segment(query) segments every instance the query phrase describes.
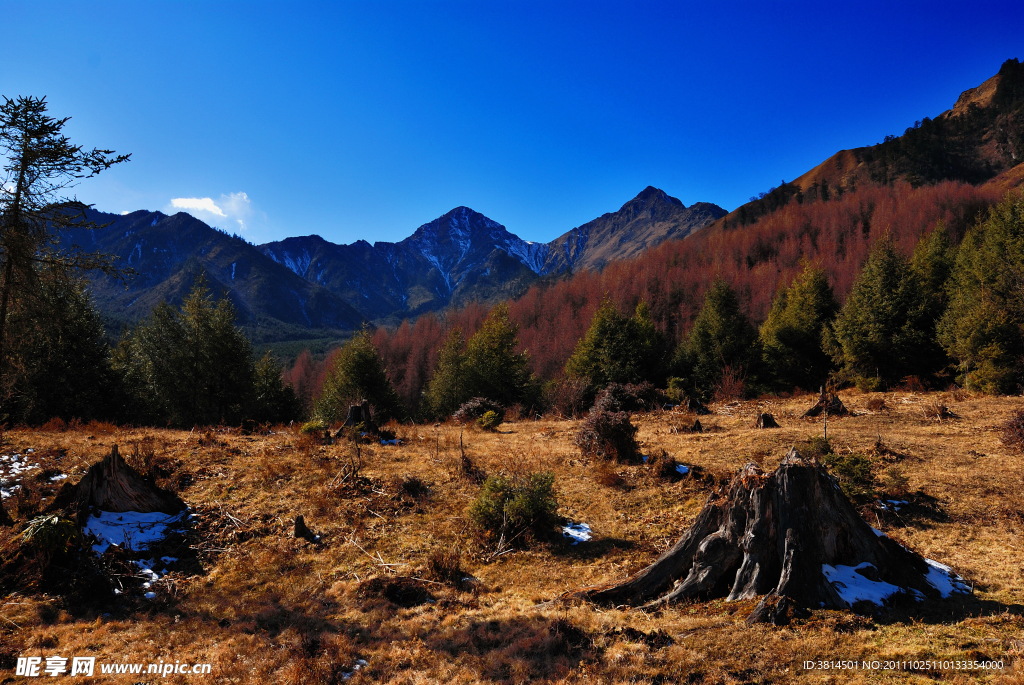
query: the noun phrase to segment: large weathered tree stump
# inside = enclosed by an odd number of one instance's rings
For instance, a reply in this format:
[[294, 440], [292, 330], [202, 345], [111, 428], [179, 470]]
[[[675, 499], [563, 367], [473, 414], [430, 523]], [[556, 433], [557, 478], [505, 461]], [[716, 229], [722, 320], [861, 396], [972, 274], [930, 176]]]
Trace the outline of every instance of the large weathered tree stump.
[[780, 426], [772, 414], [768, 413], [759, 413], [755, 423], [755, 428], [763, 429], [780, 428]]
[[574, 595], [596, 602], [649, 607], [689, 599], [727, 598], [730, 602], [766, 595], [750, 620], [784, 623], [787, 607], [844, 609], [866, 600], [879, 605], [899, 595], [936, 598], [965, 589], [949, 570], [927, 561], [866, 524], [833, 479], [817, 461], [806, 461], [793, 449], [774, 472], [766, 475], [756, 464], [748, 464], [732, 481], [725, 493], [713, 493], [695, 521], [675, 545], [644, 570], [619, 583], [584, 588]]
[[111, 512], [140, 512], [144, 513], [161, 512], [171, 515], [182, 511], [187, 507], [177, 496], [158, 487], [149, 479], [143, 477], [127, 464], [119, 454], [117, 445], [113, 445], [109, 454], [101, 461], [93, 465], [77, 484], [71, 486], [65, 485], [58, 494], [52, 507], [60, 508], [73, 507], [77, 510], [80, 524], [84, 522], [90, 508]]

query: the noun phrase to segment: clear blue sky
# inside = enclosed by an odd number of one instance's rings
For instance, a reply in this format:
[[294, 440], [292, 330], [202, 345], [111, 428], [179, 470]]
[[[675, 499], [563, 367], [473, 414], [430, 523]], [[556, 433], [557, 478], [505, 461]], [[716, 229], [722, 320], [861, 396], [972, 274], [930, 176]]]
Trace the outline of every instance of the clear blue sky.
[[110, 212], [144, 209], [176, 212], [173, 201], [203, 219], [257, 243], [315, 232], [334, 242], [398, 240], [455, 206], [468, 205], [528, 240], [546, 241], [627, 201], [649, 184], [690, 203], [709, 200], [731, 210], [756, 193], [803, 173], [839, 149], [871, 144], [950, 107], [961, 91], [993, 75], [1007, 57], [1024, 58], [1024, 2], [829, 3], [447, 2], [386, 3], [50, 2], [10, 0], [0, 25], [0, 94], [47, 96], [53, 116], [73, 116], [67, 130], [75, 142], [132, 153], [132, 161], [78, 187], [79, 198]]

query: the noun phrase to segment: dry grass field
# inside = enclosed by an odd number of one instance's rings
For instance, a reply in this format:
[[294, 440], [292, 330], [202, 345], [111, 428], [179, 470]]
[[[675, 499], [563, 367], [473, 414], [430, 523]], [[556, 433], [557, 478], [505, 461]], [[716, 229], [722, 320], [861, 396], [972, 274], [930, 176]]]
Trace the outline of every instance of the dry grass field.
[[[34, 681], [14, 676], [16, 656], [95, 656], [98, 662], [210, 662], [211, 675], [107, 676], [109, 682], [420, 683], [534, 682], [647, 683], [903, 682], [1024, 682], [1024, 458], [1000, 442], [1000, 425], [1023, 404], [1019, 398], [913, 393], [862, 394], [841, 393], [853, 416], [829, 420], [828, 435], [835, 449], [870, 456], [882, 498], [908, 501], [897, 513], [868, 504], [861, 509], [871, 524], [920, 554], [951, 566], [974, 587], [974, 596], [900, 607], [873, 615], [821, 610], [784, 628], [745, 625], [754, 603], [714, 601], [679, 604], [653, 613], [558, 600], [561, 594], [584, 586], [619, 579], [647, 565], [678, 539], [712, 491], [750, 460], [773, 469], [791, 445], [822, 433], [822, 421], [799, 418], [813, 396], [713, 405], [701, 435], [686, 432], [694, 417], [669, 411], [634, 416], [645, 455], [668, 454], [693, 470], [676, 479], [645, 465], [604, 465], [582, 458], [572, 439], [578, 421], [547, 419], [504, 422], [495, 433], [451, 425], [391, 426], [405, 442], [400, 446], [361, 445], [319, 445], [296, 429], [280, 428], [270, 435], [241, 435], [237, 431], [126, 429], [94, 424], [61, 430], [12, 430], [4, 434], [0, 453], [26, 455], [40, 467], [22, 474], [22, 488], [4, 501], [17, 526], [0, 529], [4, 596], [0, 597], [0, 682]], [[109, 596], [54, 560], [46, 579], [40, 578], [36, 559], [14, 564], [18, 531], [55, 496], [62, 473], [75, 480], [116, 443], [133, 464], [179, 494], [193, 513], [188, 532], [143, 555], [176, 557], [145, 599], [143, 581], [128, 561], [109, 553], [102, 566], [122, 593]], [[460, 452], [460, 435], [466, 455], [479, 473], [554, 472], [562, 518], [591, 526], [594, 539], [574, 546], [557, 534], [501, 553], [475, 533], [466, 512], [481, 486]], [[804, 670], [804, 660], [1003, 660], [1004, 670]], [[297, 513], [321, 539], [314, 543], [291, 536]], [[773, 412], [782, 429], [753, 429], [758, 411]], [[929, 419], [929, 407], [947, 405], [957, 418]], [[457, 560], [461, 570], [453, 583], [444, 577]]]

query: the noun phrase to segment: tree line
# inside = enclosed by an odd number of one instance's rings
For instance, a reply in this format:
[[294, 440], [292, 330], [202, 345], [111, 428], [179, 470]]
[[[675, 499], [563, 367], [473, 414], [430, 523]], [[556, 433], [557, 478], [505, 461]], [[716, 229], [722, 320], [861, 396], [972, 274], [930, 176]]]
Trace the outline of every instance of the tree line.
[[942, 220], [919, 237], [909, 254], [902, 252], [894, 236], [886, 232], [875, 241], [842, 304], [827, 271], [818, 264], [804, 259], [799, 272], [776, 292], [766, 316], [759, 323], [746, 312], [736, 287], [719, 277], [706, 292], [690, 329], [676, 342], [655, 324], [649, 305], [642, 300], [631, 313], [623, 313], [610, 297], [603, 298], [559, 373], [546, 379], [531, 371], [530, 353], [520, 341], [521, 326], [512, 320], [508, 303], [493, 307], [470, 338], [455, 324], [440, 344], [418, 401], [403, 401], [394, 384], [395, 377], [376, 343], [383, 336], [364, 329], [329, 362], [322, 396], [312, 409], [323, 420], [337, 419], [350, 400], [367, 399], [387, 408], [387, 416], [442, 420], [470, 398], [482, 397], [532, 413], [569, 405], [584, 408], [608, 384], [650, 384], [672, 388], [700, 401], [816, 389], [828, 382], [854, 385], [868, 392], [905, 385], [945, 388], [954, 383], [966, 388], [991, 393], [1019, 393], [1024, 385], [1024, 193], [1010, 192], [958, 241]]

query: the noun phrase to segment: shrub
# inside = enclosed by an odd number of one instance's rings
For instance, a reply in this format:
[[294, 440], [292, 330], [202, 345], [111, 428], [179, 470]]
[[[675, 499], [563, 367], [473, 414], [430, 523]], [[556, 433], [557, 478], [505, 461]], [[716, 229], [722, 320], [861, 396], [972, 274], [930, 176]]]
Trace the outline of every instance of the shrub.
[[661, 407], [669, 398], [649, 382], [645, 382], [637, 384], [625, 384], [613, 383], [608, 385], [599, 395], [593, 407], [593, 411], [620, 412], [649, 411]]
[[499, 415], [503, 415], [504, 409], [500, 404], [484, 397], [474, 397], [460, 406], [456, 412], [452, 415], [453, 419], [459, 422], [465, 422], [474, 421], [479, 419], [489, 412], [492, 412]]
[[469, 516], [485, 539], [495, 541], [500, 549], [514, 543], [524, 545], [533, 537], [542, 537], [548, 534], [555, 524], [558, 504], [554, 488], [555, 476], [548, 472], [540, 472], [518, 477], [490, 476], [484, 482], [480, 494], [469, 509]]
[[587, 417], [576, 436], [574, 442], [581, 450], [584, 456], [598, 456], [602, 458], [622, 462], [635, 462], [640, 460], [639, 446], [636, 440], [637, 427], [633, 426], [628, 413], [593, 410]]
[[477, 424], [484, 430], [493, 431], [502, 423], [502, 416], [494, 411], [488, 411], [477, 420]]
[[1024, 410], [1018, 410], [1003, 426], [1001, 440], [1008, 447], [1020, 452], [1024, 452]]
[[883, 410], [887, 408], [885, 402], [884, 398], [880, 397], [873, 397], [868, 400], [867, 404], [867, 408], [871, 411], [875, 412]]
[[440, 547], [432, 551], [427, 560], [427, 573], [428, 579], [457, 587], [461, 587], [467, 574], [462, 567], [462, 560], [460, 551], [456, 548]]
[[862, 504], [874, 499], [876, 495], [875, 491], [874, 464], [867, 456], [857, 453], [838, 454], [830, 452], [824, 455], [821, 460], [838, 480], [843, 492], [855, 503]]
[[544, 387], [544, 403], [563, 418], [575, 418], [582, 414], [593, 402], [594, 394], [586, 380], [567, 376], [547, 383]]

